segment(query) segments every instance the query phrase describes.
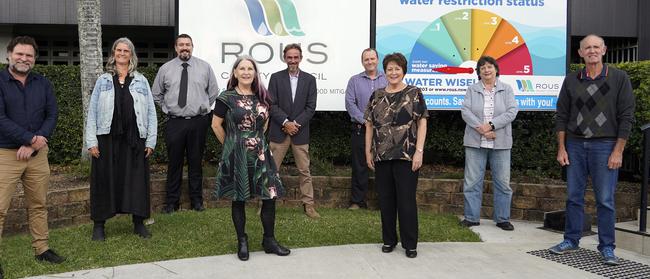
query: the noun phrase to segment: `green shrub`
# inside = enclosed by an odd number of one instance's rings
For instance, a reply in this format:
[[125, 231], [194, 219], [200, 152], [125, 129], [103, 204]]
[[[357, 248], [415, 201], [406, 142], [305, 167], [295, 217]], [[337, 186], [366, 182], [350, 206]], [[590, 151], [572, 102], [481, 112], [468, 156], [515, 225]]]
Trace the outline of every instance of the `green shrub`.
[[[37, 65], [35, 71], [43, 74], [53, 83], [59, 107], [59, 121], [51, 142], [50, 162], [58, 164], [73, 164], [78, 162], [83, 142], [82, 135], [83, 124], [78, 66], [45, 66]], [[538, 173], [555, 177], [559, 176], [560, 169], [555, 161], [556, 146], [555, 141], [553, 112], [520, 112], [513, 124], [514, 145], [512, 152], [512, 165], [514, 169]], [[332, 172], [331, 164], [348, 164], [350, 159], [350, 121], [346, 112], [317, 112], [312, 121], [310, 150], [315, 167], [325, 173]], [[425, 161], [429, 163], [449, 164], [462, 167], [464, 160], [462, 141], [465, 125], [458, 111], [430, 111], [426, 144]], [[635, 173], [640, 173], [640, 166], [642, 136], [639, 129], [641, 125], [650, 122], [650, 61], [626, 63], [614, 65], [628, 73], [631, 79], [636, 97], [636, 121], [626, 151], [624, 168]], [[159, 138], [153, 160], [160, 163], [166, 162], [167, 158], [164, 136], [164, 120], [159, 110]], [[209, 130], [205, 157], [205, 161], [216, 162], [220, 159], [221, 147], [213, 134]], [[157, 68], [149, 67], [139, 69], [152, 83], [155, 78]], [[582, 65], [573, 64], [571, 70], [581, 69]], [[287, 156], [286, 163], [293, 160], [291, 156]]]

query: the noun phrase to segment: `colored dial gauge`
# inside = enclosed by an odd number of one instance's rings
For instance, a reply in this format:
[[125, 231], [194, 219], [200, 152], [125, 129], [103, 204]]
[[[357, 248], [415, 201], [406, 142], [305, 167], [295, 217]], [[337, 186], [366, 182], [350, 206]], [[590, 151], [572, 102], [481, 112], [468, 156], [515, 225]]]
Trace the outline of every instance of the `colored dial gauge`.
[[450, 12], [433, 21], [420, 35], [411, 52], [409, 64], [411, 74], [471, 74], [480, 56], [490, 56], [496, 59], [502, 75], [533, 75], [533, 68], [531, 56], [524, 40], [519, 32], [505, 19], [491, 12], [479, 9], [463, 9]]

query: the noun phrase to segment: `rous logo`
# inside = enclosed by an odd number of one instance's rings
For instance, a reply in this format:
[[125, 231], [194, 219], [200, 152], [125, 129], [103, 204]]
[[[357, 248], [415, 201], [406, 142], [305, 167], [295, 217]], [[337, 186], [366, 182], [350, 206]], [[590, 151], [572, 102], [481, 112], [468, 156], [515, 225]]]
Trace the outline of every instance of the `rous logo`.
[[244, 0], [246, 4], [250, 17], [252, 28], [259, 34], [265, 36], [277, 35], [278, 36], [303, 36], [305, 35], [300, 26], [297, 13], [295, 6], [291, 0]]
[[531, 80], [516, 80], [517, 85], [520, 92], [534, 92], [535, 90], [535, 89], [532, 84]]

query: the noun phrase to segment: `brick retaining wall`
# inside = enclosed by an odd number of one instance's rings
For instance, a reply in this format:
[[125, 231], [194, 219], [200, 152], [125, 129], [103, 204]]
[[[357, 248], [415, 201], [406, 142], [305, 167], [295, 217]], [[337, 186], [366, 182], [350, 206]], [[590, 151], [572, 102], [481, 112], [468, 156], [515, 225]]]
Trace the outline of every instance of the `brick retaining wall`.
[[[511, 217], [514, 219], [542, 221], [544, 212], [564, 209], [566, 195], [564, 186], [521, 183], [511, 184], [514, 192], [512, 204]], [[76, 188], [50, 191], [47, 196], [50, 227], [62, 227], [89, 222], [89, 187], [87, 183], [82, 183]], [[418, 206], [424, 210], [462, 215], [463, 206], [462, 179], [427, 179], [421, 178], [419, 182], [417, 193]], [[313, 176], [314, 193], [317, 206], [347, 208], [350, 195], [350, 177], [329, 177]], [[27, 232], [28, 228], [26, 204], [22, 193], [17, 193], [13, 197], [5, 222], [5, 233]], [[638, 192], [624, 192], [618, 191], [616, 197], [617, 217], [619, 221], [635, 220], [638, 207]], [[279, 203], [285, 206], [301, 206], [298, 177], [282, 177], [287, 189], [287, 195]], [[165, 179], [152, 179], [151, 204], [153, 212], [159, 212], [163, 206], [165, 194]], [[229, 202], [215, 199], [212, 194], [214, 178], [206, 178], [204, 182], [204, 197], [208, 208], [229, 206]], [[482, 216], [490, 219], [493, 209], [491, 183], [486, 182], [483, 198]], [[592, 191], [588, 189], [586, 199], [586, 211], [595, 217], [595, 199]], [[377, 209], [377, 196], [374, 190], [373, 179], [370, 180], [368, 202], [370, 208]], [[184, 184], [181, 208], [190, 208], [186, 185]]]

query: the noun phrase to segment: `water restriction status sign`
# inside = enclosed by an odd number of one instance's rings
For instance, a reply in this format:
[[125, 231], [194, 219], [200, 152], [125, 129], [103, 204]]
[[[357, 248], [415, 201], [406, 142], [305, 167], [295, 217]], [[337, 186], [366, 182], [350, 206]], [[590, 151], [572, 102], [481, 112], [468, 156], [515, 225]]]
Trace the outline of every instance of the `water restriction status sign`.
[[561, 85], [566, 73], [567, 4], [566, 0], [404, 0], [377, 1], [377, 25], [376, 42], [380, 57], [396, 51], [403, 53], [408, 59], [408, 67], [405, 82], [420, 87], [423, 91], [429, 109], [459, 109], [468, 86], [478, 81], [475, 69], [480, 56], [490, 56], [496, 59], [500, 69], [500, 80], [512, 85], [520, 110], [554, 110]]

